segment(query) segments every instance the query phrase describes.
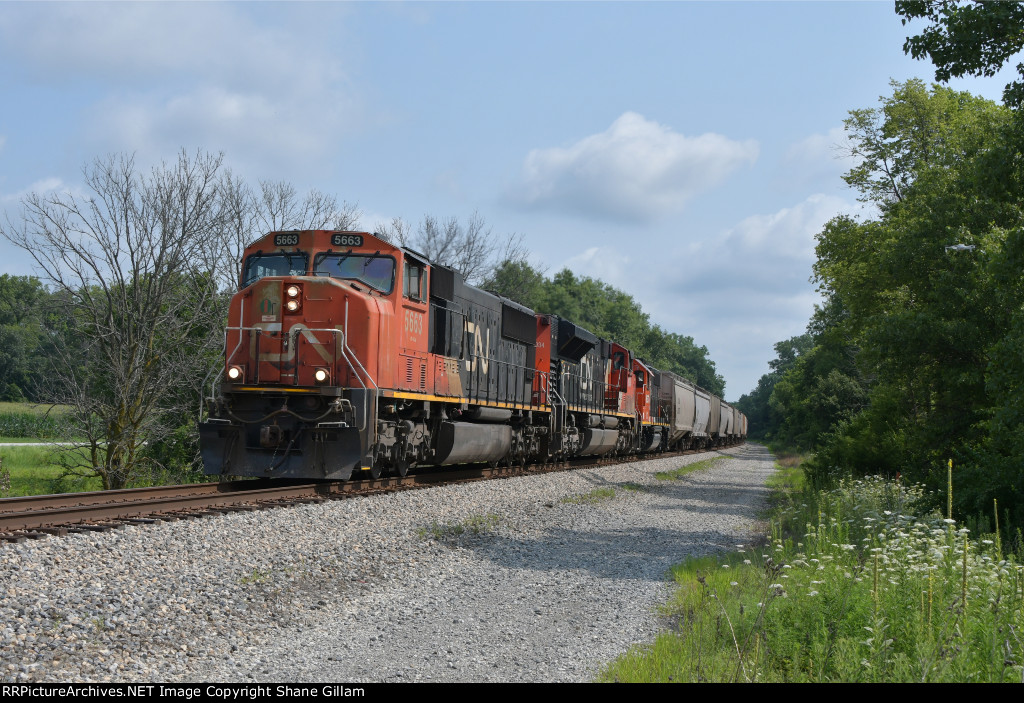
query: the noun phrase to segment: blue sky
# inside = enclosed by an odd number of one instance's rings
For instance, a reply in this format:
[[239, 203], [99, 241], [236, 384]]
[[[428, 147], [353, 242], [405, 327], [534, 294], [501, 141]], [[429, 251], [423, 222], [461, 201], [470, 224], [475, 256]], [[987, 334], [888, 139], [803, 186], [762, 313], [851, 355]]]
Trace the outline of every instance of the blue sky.
[[[752, 389], [774, 355], [773, 343], [802, 332], [818, 298], [810, 281], [815, 232], [833, 215], [859, 211], [854, 195], [839, 178], [850, 164], [841, 158], [842, 121], [850, 109], [875, 106], [892, 79], [933, 78], [932, 67], [903, 55], [904, 29], [890, 2], [426, 3], [4, 3], [0, 5], [0, 207], [16, 220], [18, 200], [25, 192], [79, 188], [83, 163], [111, 152], [134, 152], [142, 163], [172, 158], [181, 147], [224, 153], [227, 165], [247, 179], [287, 180], [303, 191], [313, 187], [359, 205], [365, 230], [398, 215], [415, 223], [424, 215], [468, 217], [477, 210], [499, 236], [518, 232], [540, 266], [596, 276], [634, 295], [656, 323], [707, 346], [733, 400]], [[954, 87], [999, 100], [1007, 75], [954, 82]], [[34, 274], [25, 255], [0, 240], [0, 273]]]

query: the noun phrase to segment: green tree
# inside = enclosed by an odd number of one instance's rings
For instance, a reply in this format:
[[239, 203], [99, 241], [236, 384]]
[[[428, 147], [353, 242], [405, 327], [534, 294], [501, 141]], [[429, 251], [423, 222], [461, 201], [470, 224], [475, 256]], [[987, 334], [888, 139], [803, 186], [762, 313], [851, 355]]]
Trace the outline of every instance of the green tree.
[[652, 326], [648, 332], [645, 341], [640, 347], [642, 356], [658, 369], [674, 372], [694, 382], [721, 397], [725, 395], [725, 382], [723, 377], [717, 373], [715, 364], [709, 357], [709, 351], [705, 345], [698, 346], [692, 337], [666, 331], [657, 326]]
[[0, 276], [0, 400], [11, 401], [36, 400], [38, 385], [45, 381], [44, 364], [39, 352], [46, 338], [45, 322], [47, 315], [46, 309], [50, 295], [38, 278], [27, 276], [12, 276], [5, 274]]
[[543, 271], [534, 267], [524, 258], [517, 259], [506, 259], [495, 267], [482, 284], [484, 289], [506, 297], [532, 309], [537, 309], [540, 295], [546, 280]]
[[[896, 0], [896, 13], [901, 16], [904, 25], [914, 20], [924, 20], [930, 24], [920, 34], [908, 37], [904, 45], [904, 51], [916, 59], [929, 58], [935, 66], [936, 81], [947, 82], [953, 77], [974, 76], [992, 76], [1013, 56], [1024, 49], [1024, 6], [1016, 2], [962, 2], [950, 0]], [[1024, 82], [1017, 80], [1007, 85], [1004, 95], [1005, 104], [1018, 107], [1024, 97]], [[1024, 64], [1017, 64], [1017, 71], [1024, 78]]]
[[[1016, 63], [1018, 79], [1008, 83], [1004, 91], [1004, 103], [1013, 109], [1010, 127], [1002, 131], [1002, 139], [989, 142], [974, 177], [963, 184], [960, 192], [974, 201], [969, 204], [980, 217], [964, 228], [962, 239], [977, 248], [959, 264], [957, 274], [984, 299], [974, 304], [981, 309], [982, 339], [971, 338], [972, 318], [961, 321], [960, 330], [962, 343], [985, 341], [981, 350], [972, 350], [984, 376], [981, 397], [980, 421], [971, 427], [976, 441], [960, 446], [960, 482], [970, 488], [957, 494], [960, 510], [988, 515], [994, 498], [1011, 513], [1017, 525], [1024, 524], [1024, 441], [1024, 407], [1020, 384], [1024, 368], [1020, 351], [1024, 346], [1024, 235], [1020, 205], [1024, 181], [1021, 156], [1024, 150], [1024, 63]], [[903, 50], [916, 58], [928, 58], [933, 62], [937, 81], [968, 75], [991, 76], [1024, 48], [1024, 4], [1008, 2], [957, 2], [933, 0], [898, 1], [895, 8], [905, 24], [922, 19], [928, 24], [921, 32], [907, 39]]]
[[[925, 87], [919, 80], [897, 85], [879, 110], [856, 111], [847, 126], [862, 162], [846, 177], [865, 200], [879, 204], [880, 217], [866, 221], [841, 216], [828, 223], [818, 237], [815, 277], [826, 296], [843, 301], [846, 316], [840, 326], [857, 351], [858, 370], [871, 384], [862, 413], [835, 417], [835, 427], [819, 452], [821, 462], [867, 471], [890, 467], [925, 479], [975, 442], [991, 408], [985, 377], [993, 344], [1008, 324], [1008, 308], [994, 304], [1002, 295], [989, 263], [1005, 242], [1005, 228], [1020, 222], [1020, 208], [1011, 194], [1017, 190], [1011, 112], [995, 103], [939, 86]], [[817, 391], [805, 378], [801, 401], [810, 412], [816, 393], [833, 392], [851, 402], [858, 401], [857, 386], [825, 372], [827, 364], [814, 373]], [[946, 250], [957, 243], [977, 247], [972, 251]], [[847, 379], [858, 380], [849, 369], [838, 368]], [[878, 447], [888, 452], [883, 463]]]
[[577, 276], [566, 268], [548, 279], [523, 258], [506, 260], [495, 269], [484, 284], [486, 289], [511, 298], [539, 312], [559, 315], [581, 325], [600, 336], [623, 344], [656, 368], [678, 373], [720, 396], [724, 395], [725, 380], [718, 374], [705, 346], [697, 346], [692, 337], [666, 331], [650, 322], [649, 317], [631, 295], [597, 279]]
[[784, 418], [780, 415], [779, 404], [773, 405], [771, 401], [776, 387], [785, 374], [795, 365], [800, 357], [811, 349], [813, 345], [812, 337], [806, 333], [775, 343], [776, 358], [769, 362], [769, 372], [761, 376], [754, 391], [741, 397], [737, 404], [741, 411], [747, 415], [750, 435], [766, 439], [776, 439]]
[[817, 308], [802, 342], [801, 353], [784, 367], [768, 401], [777, 420], [775, 438], [786, 444], [807, 449], [816, 449], [823, 437], [835, 427], [853, 417], [866, 406], [868, 386], [856, 363], [858, 349], [852, 345], [844, 324], [846, 319], [841, 303], [833, 297], [824, 306]]

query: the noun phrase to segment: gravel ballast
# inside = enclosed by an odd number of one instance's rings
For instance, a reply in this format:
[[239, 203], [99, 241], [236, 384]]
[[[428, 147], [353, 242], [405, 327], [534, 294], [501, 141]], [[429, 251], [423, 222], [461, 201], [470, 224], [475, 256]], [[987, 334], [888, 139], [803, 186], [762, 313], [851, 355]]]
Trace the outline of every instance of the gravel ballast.
[[[586, 681], [633, 644], [651, 641], [660, 628], [655, 609], [668, 595], [667, 569], [687, 557], [731, 548], [756, 538], [755, 516], [774, 465], [766, 448], [750, 444], [725, 450], [590, 469], [459, 485], [296, 507], [137, 527], [0, 546], [0, 681], [311, 681]], [[722, 457], [709, 468], [672, 480], [657, 480], [654, 474], [712, 457]]]

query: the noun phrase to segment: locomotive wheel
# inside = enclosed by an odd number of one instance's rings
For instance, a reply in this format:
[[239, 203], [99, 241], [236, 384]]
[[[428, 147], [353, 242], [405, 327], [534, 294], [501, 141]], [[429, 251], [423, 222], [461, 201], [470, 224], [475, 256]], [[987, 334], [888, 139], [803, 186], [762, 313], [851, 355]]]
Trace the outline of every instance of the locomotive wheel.
[[410, 467], [408, 461], [402, 459], [398, 459], [395, 463], [392, 470], [392, 474], [402, 477], [408, 476], [407, 475]]

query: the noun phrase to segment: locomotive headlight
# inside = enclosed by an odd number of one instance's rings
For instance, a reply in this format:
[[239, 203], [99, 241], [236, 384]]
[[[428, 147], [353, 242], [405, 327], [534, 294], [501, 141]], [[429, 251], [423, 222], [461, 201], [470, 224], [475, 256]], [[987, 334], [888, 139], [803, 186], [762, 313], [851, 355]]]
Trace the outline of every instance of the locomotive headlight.
[[320, 367], [314, 370], [314, 378], [317, 383], [323, 384], [329, 381], [330, 377], [330, 374], [328, 369]]
[[285, 292], [287, 299], [284, 305], [286, 312], [290, 313], [294, 313], [298, 312], [301, 306], [301, 299], [302, 287], [296, 284], [290, 284], [285, 288]]
[[227, 376], [229, 380], [234, 381], [242, 381], [244, 376], [242, 367], [238, 366], [230, 366], [227, 371]]

